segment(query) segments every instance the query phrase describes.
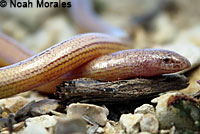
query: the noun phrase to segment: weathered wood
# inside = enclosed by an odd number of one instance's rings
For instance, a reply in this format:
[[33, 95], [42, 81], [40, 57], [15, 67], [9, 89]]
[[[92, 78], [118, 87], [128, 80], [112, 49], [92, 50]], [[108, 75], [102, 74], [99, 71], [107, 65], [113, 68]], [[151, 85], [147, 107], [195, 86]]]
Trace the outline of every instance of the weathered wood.
[[115, 102], [132, 100], [144, 98], [149, 97], [151, 97], [167, 91], [178, 90], [185, 88], [189, 85], [188, 80], [185, 76], [181, 75], [162, 75], [162, 76], [147, 78], [138, 78], [127, 80], [122, 80], [110, 82], [104, 82], [85, 78], [68, 81], [63, 82], [63, 84], [59, 86], [58, 87], [57, 94], [59, 98], [69, 102], [75, 102], [77, 101], [82, 102], [86, 102], [90, 101], [95, 102]]

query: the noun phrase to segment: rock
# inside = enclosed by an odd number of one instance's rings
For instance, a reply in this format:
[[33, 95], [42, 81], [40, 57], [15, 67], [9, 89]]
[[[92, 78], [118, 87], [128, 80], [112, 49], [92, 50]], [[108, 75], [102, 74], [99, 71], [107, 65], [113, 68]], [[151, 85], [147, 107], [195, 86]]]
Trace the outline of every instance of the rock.
[[139, 132], [141, 133], [137, 133], [140, 134], [152, 134], [148, 132]]
[[56, 134], [69, 134], [67, 133], [74, 134], [76, 133], [81, 134], [87, 134], [86, 123], [82, 120], [84, 119], [78, 118], [68, 118], [64, 119], [58, 118], [58, 121], [55, 127], [54, 132]]
[[48, 99], [47, 95], [46, 97], [45, 95], [33, 90], [28, 91], [24, 92], [18, 94], [17, 96], [21, 96], [27, 98], [27, 99], [29, 102], [34, 101], [39, 101], [44, 99]]
[[72, 103], [74, 104], [70, 104], [67, 109], [67, 117], [69, 118], [75, 116], [87, 116], [93, 121], [102, 126], [104, 126], [106, 124], [107, 120], [107, 116], [109, 112], [107, 108], [98, 106], [96, 105], [90, 104], [76, 103]]
[[49, 128], [55, 126], [57, 122], [56, 118], [54, 117], [56, 116], [43, 115], [41, 116], [35, 117], [26, 119], [25, 123], [26, 123], [27, 126], [34, 124], [37, 124], [45, 128]]
[[112, 121], [108, 121], [105, 126], [104, 128], [105, 132], [105, 134], [125, 134], [125, 131], [124, 131], [119, 123]]
[[[157, 103], [156, 110], [156, 115], [160, 123], [160, 129], [167, 129], [171, 128], [171, 122], [174, 120], [178, 120], [174, 117], [176, 117], [175, 114], [174, 115], [172, 111], [168, 111], [168, 108], [167, 103], [168, 99], [171, 95], [175, 95], [178, 93], [168, 93], [166, 94], [165, 94], [159, 97], [152, 100], [152, 103]], [[180, 124], [183, 121], [179, 121]]]
[[45, 99], [40, 101], [39, 101], [32, 104], [31, 105], [31, 111], [30, 111], [32, 116], [35, 116], [49, 113], [54, 110], [56, 110], [57, 107], [58, 109], [59, 104], [58, 106], [58, 101], [53, 99]]
[[101, 134], [105, 132], [103, 128], [102, 127], [98, 127], [98, 130], [97, 128], [96, 133], [100, 133]]
[[188, 95], [188, 96], [181, 93], [168, 93], [161, 96], [156, 99], [152, 100], [152, 102], [157, 102], [156, 110], [156, 114], [157, 118], [159, 121], [160, 129], [169, 129], [173, 126], [175, 126], [177, 131], [185, 131], [189, 130], [194, 132], [199, 131], [200, 117], [200, 109], [198, 106], [199, 100], [196, 99], [191, 96]]
[[37, 102], [33, 101], [32, 101], [29, 103], [28, 103], [25, 105], [19, 110], [15, 113], [15, 120], [18, 122], [23, 121], [29, 117], [33, 117], [47, 114], [51, 113], [57, 109], [59, 105], [58, 106], [58, 101], [53, 99], [45, 99]]
[[200, 85], [195, 81], [200, 80], [200, 67], [199, 67], [197, 68], [193, 71], [191, 72], [189, 78], [190, 76], [190, 80], [189, 81], [190, 85], [186, 88], [180, 91], [182, 92], [189, 95], [189, 94], [193, 94], [199, 91], [200, 87]]
[[49, 132], [44, 128], [46, 127], [42, 126], [40, 125], [42, 124], [32, 123], [28, 125], [24, 130], [23, 134], [49, 134]]
[[20, 122], [25, 120], [32, 115], [30, 114], [31, 106], [34, 102], [35, 104], [35, 101], [32, 101], [28, 103], [18, 110], [15, 114], [15, 120], [18, 122]]
[[99, 127], [99, 125], [94, 125], [89, 127], [88, 126], [87, 134], [94, 134], [97, 130]]
[[12, 128], [13, 132], [16, 132], [17, 130], [17, 134], [20, 133], [18, 134], [23, 134], [24, 129], [25, 127], [25, 123], [23, 122], [15, 123], [17, 124], [11, 124], [14, 122], [11, 123], [10, 121], [10, 124], [6, 123], [5, 126], [2, 126], [2, 121], [3, 119], [5, 121], [5, 117], [4, 119], [1, 118], [0, 124], [1, 134], [11, 134], [8, 132], [11, 128], [12, 125]]
[[10, 113], [14, 113], [16, 112], [28, 102], [26, 98], [20, 96], [16, 96], [14, 97], [13, 97], [5, 99], [1, 99], [0, 102], [0, 106], [2, 107], [3, 111], [9, 111]]
[[140, 122], [140, 127], [141, 131], [145, 132], [154, 133], [152, 134], [157, 134], [158, 132], [159, 127], [159, 123], [155, 115], [153, 114], [145, 114], [142, 118]]
[[154, 107], [152, 105], [148, 104], [143, 104], [143, 105], [139, 107], [134, 110], [134, 113], [138, 113], [145, 114], [150, 113], [154, 114], [155, 112]]
[[139, 113], [134, 114], [128, 113], [130, 114], [122, 114], [120, 118], [119, 122], [122, 126], [123, 129], [129, 134], [134, 133], [138, 133], [140, 128], [139, 123], [143, 116], [143, 114], [139, 114]]
[[116, 133], [115, 127], [112, 125], [110, 124], [112, 123], [107, 122], [104, 128], [106, 134], [111, 134], [114, 133], [112, 134]]
[[167, 130], [161, 129], [159, 132], [159, 134], [175, 134], [175, 131], [176, 129], [174, 125], [173, 127], [170, 128], [172, 129], [165, 129]]
[[170, 130], [160, 130], [159, 133], [162, 134], [169, 134], [170, 132]]

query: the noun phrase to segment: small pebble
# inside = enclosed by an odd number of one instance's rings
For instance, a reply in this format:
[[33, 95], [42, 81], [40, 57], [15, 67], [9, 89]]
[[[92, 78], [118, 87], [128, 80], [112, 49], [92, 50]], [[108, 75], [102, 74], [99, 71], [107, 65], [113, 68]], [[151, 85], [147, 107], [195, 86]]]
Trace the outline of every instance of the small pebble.
[[142, 120], [140, 122], [140, 127], [141, 131], [145, 132], [154, 133], [152, 134], [157, 134], [158, 132], [159, 127], [159, 123], [155, 115], [153, 114], [145, 114], [142, 118]]
[[13, 97], [5, 99], [1, 99], [0, 102], [0, 106], [2, 107], [3, 111], [5, 110], [11, 112], [11, 113], [15, 113], [16, 112], [28, 102], [26, 98], [20, 96], [17, 96]]
[[41, 116], [35, 117], [26, 119], [25, 124], [26, 122], [27, 127], [28, 126], [32, 124], [39, 124], [43, 127], [45, 128], [49, 128], [53, 126], [55, 126], [55, 125], [57, 122], [56, 118], [54, 117], [56, 116], [43, 115]]
[[125, 132], [122, 128], [120, 124], [117, 122], [112, 121], [108, 121], [105, 126], [104, 128], [105, 134], [125, 134]]
[[104, 126], [106, 124], [107, 120], [107, 116], [109, 112], [107, 108], [98, 106], [96, 105], [91, 104], [87, 104], [73, 103], [74, 104], [70, 104], [67, 109], [67, 117], [70, 117], [68, 118], [75, 116], [87, 116], [93, 121], [97, 123], [102, 126]]
[[140, 132], [137, 134], [150, 134], [152, 133], [146, 132]]
[[38, 123], [39, 124], [35, 123], [32, 123], [30, 124], [25, 128], [23, 133], [26, 134], [49, 134], [49, 133], [44, 127], [43, 125], [42, 127], [42, 125]]
[[54, 130], [55, 132], [55, 134], [86, 134], [87, 129], [86, 128], [86, 123], [82, 120], [84, 119], [78, 118], [68, 118], [64, 119], [58, 118], [58, 121], [56, 125]]
[[174, 125], [172, 128], [171, 126], [171, 129], [164, 130], [162, 129], [158, 132], [161, 134], [175, 134], [175, 131], [176, 129]]
[[168, 111], [168, 108], [167, 103], [168, 99], [171, 95], [175, 95], [178, 93], [169, 93], [165, 94], [159, 97], [155, 98], [150, 102], [155, 103], [157, 103], [156, 108], [156, 115], [160, 123], [160, 128], [163, 129], [171, 128], [171, 123], [173, 120], [177, 120], [180, 123], [175, 117], [176, 117], [174, 113], [172, 111]]
[[169, 134], [170, 132], [170, 130], [160, 130], [159, 133], [162, 134]]
[[143, 105], [139, 107], [134, 110], [134, 113], [138, 113], [145, 114], [150, 113], [154, 114], [155, 112], [154, 107], [152, 105], [148, 104], [143, 104]]
[[128, 134], [133, 133], [138, 133], [140, 128], [139, 123], [143, 116], [143, 114], [138, 114], [140, 113], [134, 114], [128, 113], [130, 114], [122, 114], [120, 118], [119, 122], [122, 126], [123, 128]]
[[159, 125], [160, 129], [170, 129], [173, 125], [176, 126], [176, 130], [190, 130], [199, 131], [200, 113], [200, 109], [198, 106], [198, 101], [194, 98], [193, 97], [188, 95], [188, 96], [181, 93], [167, 93], [153, 100], [153, 102], [157, 102], [156, 110], [156, 114], [157, 118], [159, 121]]
[[100, 134], [105, 132], [103, 128], [102, 127], [98, 127], [98, 130], [97, 128], [96, 133], [100, 133]]
[[58, 108], [59, 104], [58, 106], [58, 101], [56, 100], [50, 99], [47, 99], [43, 100], [36, 102], [32, 104], [31, 105], [31, 115], [34, 116], [45, 114], [49, 113], [53, 110], [57, 110], [55, 109]]

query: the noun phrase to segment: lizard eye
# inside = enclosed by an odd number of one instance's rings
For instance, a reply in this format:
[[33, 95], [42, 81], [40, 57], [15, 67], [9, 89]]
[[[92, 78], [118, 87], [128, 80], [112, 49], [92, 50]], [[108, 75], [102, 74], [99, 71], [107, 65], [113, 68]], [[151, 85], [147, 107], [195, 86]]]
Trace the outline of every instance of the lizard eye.
[[169, 58], [165, 58], [162, 60], [166, 63], [168, 63], [170, 59]]

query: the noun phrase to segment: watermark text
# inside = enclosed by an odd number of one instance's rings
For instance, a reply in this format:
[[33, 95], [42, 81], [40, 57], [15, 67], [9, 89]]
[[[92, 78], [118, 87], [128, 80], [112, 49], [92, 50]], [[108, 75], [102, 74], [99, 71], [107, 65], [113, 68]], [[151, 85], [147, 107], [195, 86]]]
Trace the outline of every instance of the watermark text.
[[46, 0], [47, 1], [43, 0], [34, 0], [34, 2], [30, 0], [24, 1], [11, 0], [9, 1], [4, 0], [0, 0], [0, 7], [5, 8], [3, 7], [9, 6], [11, 8], [70, 8], [72, 6], [71, 3], [72, 2], [67, 2], [59, 0], [48, 1]]

